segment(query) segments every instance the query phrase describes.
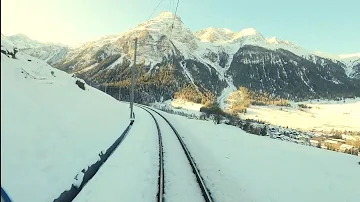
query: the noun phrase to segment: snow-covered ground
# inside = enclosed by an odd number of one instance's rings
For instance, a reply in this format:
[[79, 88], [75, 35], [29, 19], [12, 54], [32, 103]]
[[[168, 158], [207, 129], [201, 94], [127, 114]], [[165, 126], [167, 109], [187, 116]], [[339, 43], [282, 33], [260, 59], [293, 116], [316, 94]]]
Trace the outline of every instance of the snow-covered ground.
[[[321, 130], [330, 131], [331, 129], [360, 131], [360, 125], [358, 119], [360, 116], [360, 98], [355, 99], [347, 99], [345, 102], [341, 101], [334, 101], [320, 100], [318, 103], [316, 100], [305, 102], [293, 103], [293, 107], [262, 106], [251, 106], [247, 109], [247, 113], [240, 116], [243, 118], [247, 118], [266, 121], [272, 124], [286, 127], [309, 130], [313, 129], [316, 130]], [[301, 103], [313, 107], [310, 109], [300, 109], [295, 106]]]
[[200, 109], [200, 108], [204, 105], [186, 101], [181, 99], [175, 99], [171, 100], [167, 100], [163, 102], [158, 102], [150, 104], [155, 108], [167, 110], [171, 110], [175, 112], [181, 113], [198, 116], [201, 114]]
[[171, 106], [175, 107], [176, 108], [180, 108], [196, 111], [200, 111], [200, 109], [203, 105], [201, 104], [190, 102], [187, 101], [182, 99], [173, 99], [175, 100], [171, 101]]
[[[76, 79], [65, 73], [49, 66], [44, 62], [18, 52], [15, 60], [1, 54], [1, 185], [8, 193], [14, 202], [30, 201], [43, 202], [53, 201], [62, 192], [70, 188], [76, 174], [99, 159], [98, 154], [108, 148], [118, 138], [129, 123], [128, 117], [129, 113], [128, 105], [118, 102], [111, 97], [87, 85], [85, 92], [75, 84]], [[170, 119], [186, 143], [215, 201], [257, 201], [298, 202], [339, 201], [356, 202], [360, 197], [358, 183], [360, 179], [359, 157], [270, 139], [248, 134], [236, 127], [224, 125], [215, 125], [210, 121], [193, 120], [182, 117], [160, 112]], [[136, 120], [127, 137], [94, 177], [73, 201], [156, 201], [158, 170], [158, 142], [155, 125], [149, 114], [135, 107]], [[201, 201], [188, 165], [176, 142], [174, 135], [162, 119], [158, 118], [163, 137], [165, 165], [165, 196], [168, 201]], [[309, 113], [315, 110], [325, 110], [328, 116], [332, 115], [340, 119], [344, 118], [330, 112], [344, 113], [343, 109], [351, 109], [344, 114], [358, 117], [359, 101], [346, 104], [324, 104], [308, 109]], [[5, 48], [12, 45], [5, 42]]]
[[158, 189], [158, 175], [159, 165], [158, 150], [159, 152], [157, 134], [154, 122], [148, 113], [143, 110], [139, 109], [135, 110], [136, 116], [136, 120], [126, 138], [96, 174], [73, 201], [76, 202], [98, 202], [102, 201], [106, 202], [125, 201], [150, 202], [155, 202]]
[[[43, 202], [53, 201], [64, 191], [71, 188], [71, 184], [75, 182], [74, 178], [81, 170], [94, 163], [99, 159], [98, 154], [109, 147], [122, 133], [129, 123], [128, 117], [129, 111], [128, 105], [121, 104], [109, 96], [87, 85], [85, 91], [79, 88], [75, 83], [76, 79], [65, 73], [49, 66], [44, 62], [20, 52], [16, 54], [18, 59], [11, 59], [1, 53], [1, 186], [4, 187], [14, 202], [30, 201]], [[2, 40], [2, 45], [12, 51], [11, 44]]]
[[[360, 117], [360, 98], [355, 99], [347, 99], [338, 101], [332, 100], [312, 100], [304, 102], [290, 102], [292, 106], [291, 107], [269, 106], [251, 106], [247, 109], [247, 113], [239, 115], [242, 118], [247, 118], [257, 120], [265, 121], [275, 125], [296, 129], [307, 130], [330, 131], [331, 129], [360, 131], [360, 126], [356, 118]], [[181, 113], [198, 116], [201, 114], [200, 109], [203, 105], [190, 102], [186, 102], [182, 100], [174, 99], [173, 101], [169, 100], [162, 102], [154, 103], [152, 106], [159, 109], [163, 109], [172, 110], [176, 113]], [[310, 109], [300, 109], [297, 104], [305, 104], [313, 108]]]
[[[153, 202], [157, 201], [156, 195], [158, 190], [159, 153], [158, 136], [155, 123], [150, 115], [142, 109], [135, 106], [136, 120], [132, 128], [127, 137], [119, 148], [115, 151], [113, 156], [109, 159], [94, 177], [86, 186], [75, 199], [74, 202], [122, 201]], [[200, 189], [197, 184], [195, 177], [184, 153], [175, 135], [169, 125], [158, 115], [153, 113], [157, 120], [161, 131], [162, 137], [164, 156], [164, 200], [173, 202], [188, 201], [195, 201], [199, 202], [203, 201]]]
[[[292, 107], [268, 106], [250, 106], [247, 110], [247, 114], [241, 114], [239, 117], [265, 121], [275, 125], [297, 129], [310, 130], [321, 130], [330, 131], [331, 129], [360, 131], [360, 126], [356, 118], [360, 116], [360, 98], [348, 99], [338, 101], [332, 100], [312, 100], [304, 102], [291, 102]], [[185, 101], [184, 100], [174, 99], [173, 101], [169, 100], [160, 103], [155, 103], [151, 105], [161, 110], [161, 108], [196, 116], [200, 115], [200, 109], [203, 105]], [[305, 104], [312, 107], [311, 109], [302, 109], [298, 108], [298, 104]]]
[[159, 124], [162, 136], [163, 149], [164, 153], [164, 175], [165, 187], [164, 191], [165, 195], [164, 197], [165, 201], [177, 202], [188, 201], [195, 201], [200, 202], [204, 201], [203, 197], [202, 197], [200, 188], [193, 173], [192, 169], [183, 150], [179, 141], [169, 125], [165, 121], [165, 120], [156, 113], [152, 112]]
[[[44, 62], [18, 52], [16, 60], [1, 54], [1, 170], [1, 184], [15, 202], [28, 201], [47, 202], [58, 198], [63, 191], [70, 189], [72, 184], [80, 184], [81, 180], [74, 180], [75, 176], [99, 159], [99, 153], [108, 149], [111, 145], [122, 133], [129, 123], [128, 116], [128, 105], [118, 102], [111, 97], [87, 85], [85, 91], [79, 88], [75, 83], [76, 79], [65, 73], [49, 66]], [[158, 174], [158, 141], [156, 127], [150, 115], [142, 109], [136, 108], [136, 122], [120, 146], [77, 196], [74, 201], [156, 201]], [[160, 117], [159, 122], [163, 134], [165, 170], [165, 198], [169, 201], [202, 201], [201, 194], [190, 166], [175, 136], [167, 124]], [[8, 49], [12, 50], [10, 42]]]
[[229, 202], [248, 201], [267, 202], [271, 201], [282, 202], [316, 202], [320, 201], [335, 202], [341, 201], [354, 202], [360, 198], [358, 183], [360, 179], [360, 158], [355, 156], [323, 150], [317, 148], [294, 144], [248, 134], [236, 127], [224, 125], [215, 125], [209, 121], [192, 120], [183, 117], [160, 112], [171, 121], [183, 138], [195, 161], [215, 201], [224, 201]]

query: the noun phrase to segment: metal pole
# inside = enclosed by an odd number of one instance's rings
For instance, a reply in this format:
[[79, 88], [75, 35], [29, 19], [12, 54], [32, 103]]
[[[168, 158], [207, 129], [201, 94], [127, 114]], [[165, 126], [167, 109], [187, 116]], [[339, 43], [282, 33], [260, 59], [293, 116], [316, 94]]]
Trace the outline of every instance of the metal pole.
[[135, 37], [134, 54], [134, 61], [133, 65], [131, 69], [132, 76], [131, 81], [131, 87], [130, 104], [130, 109], [131, 107], [130, 114], [130, 119], [131, 119], [135, 118], [133, 116], [133, 109], [134, 97], [134, 93], [135, 77], [135, 71], [136, 59], [137, 49], [137, 45], [138, 39], [136, 38]]
[[121, 88], [119, 86], [119, 93], [118, 100], [120, 101], [121, 96], [120, 92], [121, 94]]

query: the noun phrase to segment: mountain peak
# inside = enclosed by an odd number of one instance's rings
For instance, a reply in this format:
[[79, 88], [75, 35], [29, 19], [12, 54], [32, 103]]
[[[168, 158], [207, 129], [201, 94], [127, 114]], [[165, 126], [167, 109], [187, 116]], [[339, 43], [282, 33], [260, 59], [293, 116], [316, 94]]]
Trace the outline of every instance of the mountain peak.
[[248, 28], [241, 30], [241, 31], [234, 34], [233, 40], [236, 41], [242, 38], [245, 38], [250, 37], [256, 40], [257, 41], [261, 41], [265, 40], [265, 39], [260, 32], [259, 32], [253, 28]]
[[245, 35], [254, 35], [259, 34], [259, 32], [253, 28], [247, 28], [240, 31], [240, 33], [243, 33]]
[[17, 34], [6, 37], [8, 39], [15, 45], [19, 48], [32, 48], [44, 46], [44, 44], [36, 40], [34, 40], [28, 37], [27, 35], [19, 33], [20, 34]]
[[201, 41], [206, 42], [223, 42], [227, 41], [231, 39], [234, 33], [230, 29], [224, 28], [218, 28], [210, 27], [205, 29], [197, 31], [195, 34]]
[[218, 28], [210, 27], [196, 32], [195, 34], [201, 41], [206, 42], [232, 43], [237, 41], [242, 40], [242, 38], [250, 37], [258, 41], [260, 41], [265, 40], [261, 33], [254, 29], [255, 28], [250, 28], [244, 29], [239, 32], [234, 32], [229, 29], [225, 28]]
[[9, 36], [12, 38], [16, 38], [29, 39], [31, 40], [27, 35], [20, 33], [17, 34]]
[[282, 40], [276, 37], [271, 37], [273, 38], [268, 38], [266, 39], [268, 43], [275, 45], [281, 45], [294, 48], [298, 48], [296, 49], [300, 48], [299, 46], [291, 42], [286, 40]]
[[161, 12], [157, 17], [154, 18], [157, 19], [175, 19], [179, 21], [181, 21], [181, 18], [180, 17], [176, 15], [171, 12], [165, 11]]
[[203, 30], [213, 31], [217, 31], [222, 32], [229, 34], [232, 33], [230, 34], [235, 33], [229, 29], [225, 28], [220, 28], [210, 27]]

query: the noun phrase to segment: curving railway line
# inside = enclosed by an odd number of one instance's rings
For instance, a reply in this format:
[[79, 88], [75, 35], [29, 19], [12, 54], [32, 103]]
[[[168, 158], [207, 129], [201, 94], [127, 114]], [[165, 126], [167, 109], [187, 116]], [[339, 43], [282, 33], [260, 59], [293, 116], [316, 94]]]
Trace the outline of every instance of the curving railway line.
[[[159, 149], [158, 150], [159, 164], [157, 181], [158, 187], [156, 198], [157, 202], [173, 201], [188, 200], [200, 202], [200, 201], [213, 202], [210, 191], [207, 187], [186, 145], [175, 128], [166, 117], [152, 108], [142, 105], [136, 104], [136, 106], [150, 114], [155, 123], [157, 132]], [[55, 201], [71, 202], [83, 189], [107, 160], [114, 152], [132, 128], [134, 123], [136, 126], [136, 119], [130, 122], [128, 127], [106, 152], [102, 157], [100, 161], [96, 162], [87, 169], [82, 180], [81, 186], [77, 187], [74, 186], [69, 190], [62, 192], [59, 197], [54, 200]]]
[[184, 152], [193, 172], [195, 176], [203, 197], [205, 202], [213, 202], [213, 200], [211, 196], [211, 194], [204, 181], [201, 175], [199, 170], [196, 165], [191, 155], [184, 142], [175, 128], [170, 122], [170, 121], [157, 111], [146, 106], [140, 105], [135, 105], [138, 107], [144, 110], [150, 114], [154, 121], [155, 122], [158, 134], [159, 142], [159, 167], [158, 188], [159, 188], [157, 196], [157, 201], [160, 202], [166, 201], [164, 199], [165, 177], [164, 172], [164, 155], [162, 136], [161, 130], [158, 121], [154, 115], [154, 113], [160, 116], [169, 125], [180, 144]]

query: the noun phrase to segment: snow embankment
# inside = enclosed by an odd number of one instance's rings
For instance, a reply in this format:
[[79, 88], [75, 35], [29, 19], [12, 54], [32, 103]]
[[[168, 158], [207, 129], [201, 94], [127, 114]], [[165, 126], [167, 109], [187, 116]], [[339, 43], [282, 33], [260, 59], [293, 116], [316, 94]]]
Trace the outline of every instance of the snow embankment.
[[76, 202], [95, 202], [136, 201], [156, 201], [156, 197], [158, 189], [159, 157], [158, 135], [157, 133], [156, 126], [150, 115], [145, 111], [136, 107], [133, 110], [136, 115], [136, 120], [123, 143], [118, 147], [107, 161], [73, 201]]
[[[1, 184], [7, 191], [13, 201], [30, 201], [45, 202], [52, 201], [64, 191], [70, 189], [72, 184], [80, 184], [79, 180], [73, 178], [89, 165], [99, 160], [99, 153], [109, 148], [125, 129], [129, 123], [128, 116], [128, 105], [122, 104], [99, 91], [85, 84], [85, 90], [78, 87], [75, 83], [78, 79], [72, 77], [68, 74], [51, 67], [44, 62], [20, 52], [16, 54], [16, 59], [9, 58], [5, 54], [1, 53]], [[2, 49], [8, 48], [12, 51], [11, 45], [2, 40]]]
[[293, 144], [248, 134], [236, 127], [224, 125], [215, 125], [211, 122], [207, 121], [193, 120], [161, 112], [172, 122], [187, 145], [215, 201], [225, 201], [229, 202], [248, 201], [266, 202], [270, 201], [285, 202], [291, 201], [296, 202], [340, 201], [355, 202], [360, 198], [360, 193], [358, 189], [358, 184], [360, 177], [359, 157], [306, 146]]

